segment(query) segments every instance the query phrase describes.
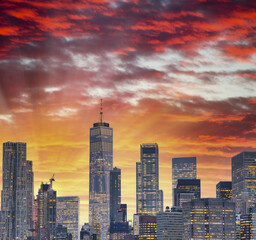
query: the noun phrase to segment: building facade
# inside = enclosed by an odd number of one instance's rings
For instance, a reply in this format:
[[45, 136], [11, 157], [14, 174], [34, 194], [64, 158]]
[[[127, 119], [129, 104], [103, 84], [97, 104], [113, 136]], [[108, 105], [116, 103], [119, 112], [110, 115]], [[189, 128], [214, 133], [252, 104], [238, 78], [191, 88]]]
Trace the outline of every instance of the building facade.
[[137, 213], [142, 214], [146, 214], [155, 215], [159, 212], [163, 211], [163, 194], [162, 190], [159, 190], [159, 159], [158, 146], [156, 142], [152, 144], [142, 144], [140, 147], [141, 161], [136, 163], [136, 205]]
[[183, 203], [184, 229], [183, 240], [206, 239], [222, 240], [225, 239], [232, 240], [236, 239], [235, 208], [235, 203], [227, 200], [218, 199], [214, 198], [207, 198], [203, 199], [196, 199], [189, 202]]
[[237, 213], [241, 213], [243, 215], [248, 213], [248, 209], [255, 206], [256, 200], [256, 187], [255, 189], [256, 181], [256, 152], [244, 151], [233, 157], [232, 158], [232, 198], [236, 203], [237, 209]]
[[220, 181], [216, 186], [216, 198], [223, 199], [231, 200], [232, 196], [232, 182], [228, 181]]
[[202, 198], [201, 197], [201, 188], [200, 179], [178, 179], [178, 182], [176, 187], [174, 190], [174, 206], [178, 206], [182, 207], [182, 204], [185, 202], [192, 201], [190, 200]]
[[7, 142], [3, 144], [3, 181], [2, 179], [3, 186], [1, 194], [1, 211], [2, 223], [0, 235], [5, 239], [16, 240], [20, 240], [24, 239], [28, 236], [32, 226], [32, 217], [33, 195], [33, 179], [32, 162], [26, 160], [26, 143], [16, 142]]
[[195, 179], [197, 178], [197, 174], [196, 157], [183, 157], [181, 158], [173, 158], [172, 161], [172, 182], [173, 200], [173, 205], [174, 203], [174, 189], [176, 188], [178, 181], [178, 179]]
[[240, 239], [247, 240], [252, 240], [256, 239], [256, 209], [255, 207], [253, 208], [249, 208], [248, 212], [249, 213], [245, 215], [241, 215], [240, 220]]
[[92, 128], [90, 128], [90, 152], [89, 193], [89, 223], [94, 229], [97, 239], [101, 240], [105, 240], [107, 239], [110, 222], [110, 172], [113, 168], [113, 129], [109, 127], [109, 123], [103, 122], [102, 119], [102, 111], [101, 114], [101, 118], [98, 123], [94, 123]]
[[62, 197], [57, 197], [57, 224], [61, 224], [63, 226], [67, 228], [68, 233], [72, 233], [72, 239], [74, 240], [78, 240], [79, 238], [79, 210], [80, 200], [78, 196], [64, 196]]
[[179, 211], [170, 211], [168, 206], [165, 211], [166, 212], [163, 212], [157, 213], [157, 239], [160, 240], [182, 240], [183, 234], [183, 215], [181, 210]]
[[113, 222], [118, 222], [118, 211], [120, 207], [121, 201], [121, 169], [115, 167], [114, 169], [110, 171], [110, 221]]

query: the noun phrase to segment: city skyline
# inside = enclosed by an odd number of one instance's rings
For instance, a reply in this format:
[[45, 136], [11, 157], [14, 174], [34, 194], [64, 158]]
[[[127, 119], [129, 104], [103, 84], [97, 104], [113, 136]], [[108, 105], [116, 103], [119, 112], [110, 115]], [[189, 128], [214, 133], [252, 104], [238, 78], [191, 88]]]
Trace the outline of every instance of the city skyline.
[[103, 98], [104, 121], [108, 122], [114, 130], [113, 141], [113, 165], [122, 170], [122, 203], [127, 203], [128, 219], [132, 219], [132, 214], [136, 212], [136, 164], [140, 159], [140, 143], [157, 143], [159, 147], [159, 187], [164, 193], [164, 208], [172, 205], [172, 180], [171, 172], [172, 158], [197, 157], [197, 178], [201, 180], [201, 198], [215, 197], [217, 183], [221, 181], [231, 181], [231, 158], [243, 151], [256, 151], [256, 105], [255, 88], [256, 70], [255, 65], [256, 57], [254, 33], [256, 25], [255, 20], [256, 1], [203, 1], [199, 0], [183, 1], [153, 0], [109, 1], [99, 0], [77, 1], [25, 1], [7, 0], [1, 5], [0, 46], [0, 120], [1, 142], [27, 142], [27, 159], [33, 162], [34, 181], [34, 193], [38, 192], [42, 180], [48, 179], [55, 173], [54, 188], [59, 196], [80, 196], [80, 225], [88, 221], [89, 187], [89, 129], [93, 123], [99, 121], [100, 99]]

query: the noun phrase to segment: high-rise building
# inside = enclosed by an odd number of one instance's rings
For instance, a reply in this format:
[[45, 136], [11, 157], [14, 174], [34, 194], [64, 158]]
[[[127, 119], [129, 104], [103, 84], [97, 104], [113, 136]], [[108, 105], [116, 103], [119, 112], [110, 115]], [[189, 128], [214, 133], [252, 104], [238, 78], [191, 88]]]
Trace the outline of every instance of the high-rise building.
[[114, 169], [110, 171], [110, 221], [113, 222], [118, 222], [118, 212], [121, 202], [121, 169], [115, 167]]
[[128, 222], [111, 222], [110, 225], [110, 230], [109, 232], [110, 236], [110, 240], [124, 240], [125, 236], [129, 234], [129, 226]]
[[90, 223], [85, 223], [82, 227], [80, 233], [80, 240], [98, 240], [95, 233], [94, 234], [94, 230], [93, 227], [88, 224]]
[[216, 186], [216, 198], [223, 199], [231, 200], [232, 196], [232, 182], [228, 181], [220, 181]]
[[118, 216], [118, 222], [127, 222], [127, 204], [121, 204], [119, 205]]
[[156, 240], [157, 238], [157, 217], [155, 216], [145, 215], [141, 215], [135, 214], [134, 217], [133, 226], [134, 236], [138, 236], [138, 239], [140, 240], [149, 239]]
[[67, 232], [72, 234], [72, 239], [74, 240], [78, 240], [79, 238], [79, 208], [80, 200], [78, 196], [64, 196], [62, 197], [57, 197], [57, 224], [61, 224], [63, 226], [67, 228]]
[[1, 196], [1, 211], [2, 223], [0, 235], [2, 237], [5, 239], [13, 239], [20, 240], [24, 239], [28, 236], [32, 226], [33, 181], [32, 162], [26, 160], [26, 143], [16, 142], [7, 142], [3, 144], [3, 186]]
[[185, 202], [192, 201], [190, 200], [202, 198], [201, 197], [201, 192], [200, 179], [178, 179], [178, 182], [176, 187], [174, 190], [174, 206], [178, 206], [182, 207], [182, 204]]
[[248, 207], [254, 207], [256, 202], [256, 187], [255, 189], [256, 181], [256, 152], [245, 151], [238, 154], [232, 158], [232, 200], [236, 202], [237, 209], [237, 213], [246, 214], [248, 213]]
[[195, 179], [197, 178], [197, 174], [196, 157], [183, 157], [181, 158], [173, 158], [172, 161], [172, 182], [173, 200], [173, 205], [174, 203], [174, 189], [175, 189], [177, 185], [178, 179]]
[[236, 232], [235, 215], [235, 203], [227, 200], [218, 199], [214, 198], [208, 198], [204, 199], [197, 199], [187, 202], [183, 203], [184, 230], [183, 240], [202, 239], [211, 239], [220, 240], [224, 239], [233, 240], [235, 239]]
[[37, 195], [38, 203], [38, 226], [39, 240], [51, 240], [55, 238], [56, 236], [56, 196], [57, 196], [56, 192], [52, 188], [52, 181], [54, 181], [53, 177], [52, 179], [50, 179], [51, 183], [49, 184], [44, 184], [42, 183]]
[[165, 212], [163, 212], [157, 213], [157, 239], [160, 240], [182, 240], [183, 232], [183, 217], [182, 210], [178, 211], [170, 211], [168, 207], [167, 206]]
[[252, 240], [256, 239], [256, 209], [255, 207], [253, 208], [249, 208], [248, 210], [248, 214], [244, 215], [241, 215], [240, 220], [240, 239], [248, 240]]
[[102, 107], [101, 109], [101, 117], [99, 122], [93, 124], [93, 126], [90, 130], [90, 161], [89, 194], [89, 223], [94, 229], [96, 235], [99, 240], [106, 240], [110, 222], [110, 172], [113, 168], [113, 129], [109, 127], [109, 123], [103, 122], [102, 119]]
[[141, 161], [136, 163], [136, 203], [137, 213], [141, 214], [145, 214], [156, 215], [158, 212], [163, 211], [163, 194], [162, 190], [159, 190], [159, 160], [158, 147], [157, 143], [153, 143], [149, 144], [142, 144], [140, 147]]

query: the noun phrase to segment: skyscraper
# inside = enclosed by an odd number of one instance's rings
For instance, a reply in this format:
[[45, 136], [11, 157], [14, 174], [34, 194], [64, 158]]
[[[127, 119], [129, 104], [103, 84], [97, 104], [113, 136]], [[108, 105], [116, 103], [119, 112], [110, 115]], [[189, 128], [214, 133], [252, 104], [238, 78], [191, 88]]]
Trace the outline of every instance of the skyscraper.
[[137, 213], [141, 214], [145, 214], [156, 215], [158, 212], [163, 211], [163, 192], [159, 188], [159, 164], [158, 147], [157, 143], [152, 143], [150, 144], [142, 144], [140, 147], [141, 161], [136, 163], [136, 201]]
[[26, 160], [26, 143], [16, 142], [7, 142], [3, 144], [3, 187], [1, 195], [1, 214], [3, 226], [2, 224], [1, 235], [6, 239], [15, 239], [20, 240], [24, 239], [28, 236], [28, 232], [32, 225], [32, 208], [33, 186], [33, 181], [32, 162]]
[[136, 237], [137, 235], [139, 240], [149, 239], [156, 240], [157, 238], [157, 217], [155, 216], [145, 215], [141, 215], [135, 214], [134, 217], [133, 221], [134, 227], [134, 234]]
[[197, 239], [195, 240], [204, 239], [211, 239], [220, 240], [224, 239], [233, 240], [235, 239], [236, 228], [235, 219], [235, 203], [227, 200], [218, 199], [214, 198], [207, 198], [205, 199], [195, 199], [189, 202], [183, 203], [184, 230], [183, 240], [188, 240]]
[[56, 201], [57, 193], [52, 188], [52, 181], [54, 181], [53, 177], [51, 180], [50, 178], [50, 184], [44, 184], [42, 183], [38, 192], [38, 197], [37, 195], [38, 203], [38, 226], [39, 230], [38, 231], [40, 240], [51, 240], [55, 238], [56, 234]]
[[57, 224], [61, 224], [63, 226], [67, 228], [68, 233], [72, 233], [72, 239], [74, 240], [78, 240], [79, 238], [79, 205], [80, 201], [78, 196], [64, 196], [62, 197], [57, 197]]
[[228, 181], [220, 181], [216, 186], [216, 198], [231, 200], [232, 196], [232, 182]]
[[247, 240], [252, 240], [256, 239], [256, 208], [249, 208], [248, 212], [249, 213], [245, 215], [241, 215], [240, 222], [240, 239]]
[[118, 222], [118, 211], [120, 207], [121, 201], [121, 169], [119, 169], [115, 167], [114, 169], [110, 171], [110, 221], [113, 222]]
[[197, 174], [196, 157], [184, 157], [180, 158], [173, 158], [172, 161], [172, 183], [173, 201], [173, 205], [174, 203], [174, 190], [176, 187], [178, 179], [195, 179], [197, 178]]
[[248, 213], [248, 207], [254, 207], [256, 202], [256, 187], [255, 189], [256, 181], [256, 152], [244, 151], [233, 157], [232, 158], [232, 198], [236, 203], [237, 213], [246, 214]]
[[190, 200], [202, 198], [201, 197], [201, 188], [200, 179], [178, 179], [178, 182], [176, 187], [174, 190], [174, 206], [178, 206], [182, 207], [182, 204], [185, 202], [192, 201]]
[[103, 122], [102, 119], [102, 107], [101, 109], [101, 117], [99, 122], [93, 124], [93, 128], [90, 128], [90, 161], [89, 194], [89, 222], [91, 226], [93, 226], [95, 233], [100, 240], [106, 240], [110, 222], [110, 189], [109, 185], [110, 181], [110, 172], [113, 167], [113, 129], [109, 127], [109, 123]]

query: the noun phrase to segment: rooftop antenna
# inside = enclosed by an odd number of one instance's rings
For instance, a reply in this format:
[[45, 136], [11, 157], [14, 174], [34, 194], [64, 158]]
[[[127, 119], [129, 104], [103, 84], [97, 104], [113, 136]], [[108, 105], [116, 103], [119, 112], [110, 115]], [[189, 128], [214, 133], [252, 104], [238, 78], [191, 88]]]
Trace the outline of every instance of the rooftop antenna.
[[54, 179], [55, 174], [55, 172], [50, 180], [49, 178], [50, 182], [50, 187], [52, 190], [52, 182], [55, 181], [55, 177]]
[[100, 118], [100, 122], [102, 125], [103, 117], [103, 111], [102, 102], [102, 98], [101, 101], [101, 105]]

